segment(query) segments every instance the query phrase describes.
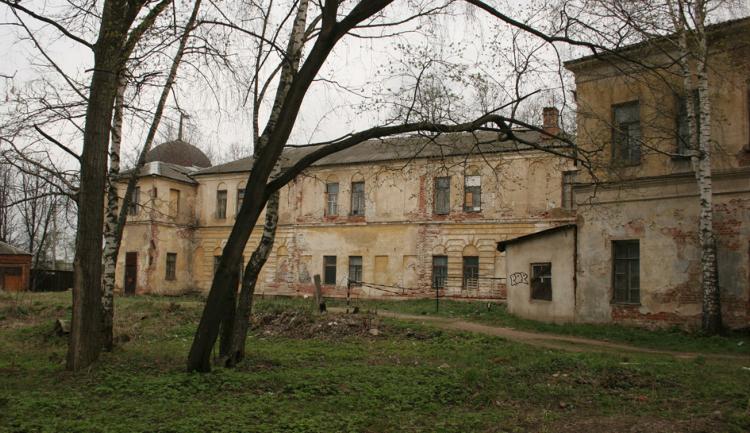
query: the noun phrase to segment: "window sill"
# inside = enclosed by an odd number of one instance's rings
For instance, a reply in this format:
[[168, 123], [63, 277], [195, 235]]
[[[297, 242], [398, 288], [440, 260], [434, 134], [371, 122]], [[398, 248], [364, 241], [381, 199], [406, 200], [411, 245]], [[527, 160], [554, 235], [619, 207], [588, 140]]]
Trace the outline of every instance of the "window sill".
[[639, 307], [643, 305], [639, 302], [635, 302], [617, 301], [611, 301], [609, 305], [616, 306], [635, 307]]
[[534, 303], [540, 302], [543, 303], [550, 303], [554, 300], [550, 299], [542, 299], [530, 298], [529, 302]]
[[669, 158], [673, 161], [678, 162], [687, 162], [691, 160], [691, 156], [689, 155], [681, 155], [677, 154], [679, 155], [673, 155]]

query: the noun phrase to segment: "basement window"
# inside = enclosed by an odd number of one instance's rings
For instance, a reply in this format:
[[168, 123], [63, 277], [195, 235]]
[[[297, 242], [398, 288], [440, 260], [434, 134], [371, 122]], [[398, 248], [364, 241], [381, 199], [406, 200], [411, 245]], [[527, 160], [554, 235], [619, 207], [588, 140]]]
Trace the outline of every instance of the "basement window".
[[624, 240], [622, 241], [613, 241], [612, 245], [613, 251], [613, 303], [619, 303], [640, 304], [640, 291], [639, 240]]
[[551, 263], [533, 263], [531, 266], [531, 281], [530, 285], [531, 291], [531, 299], [540, 300], [552, 301], [552, 286]]
[[176, 263], [177, 253], [167, 253], [166, 258], [166, 272], [165, 279], [170, 281], [176, 279]]

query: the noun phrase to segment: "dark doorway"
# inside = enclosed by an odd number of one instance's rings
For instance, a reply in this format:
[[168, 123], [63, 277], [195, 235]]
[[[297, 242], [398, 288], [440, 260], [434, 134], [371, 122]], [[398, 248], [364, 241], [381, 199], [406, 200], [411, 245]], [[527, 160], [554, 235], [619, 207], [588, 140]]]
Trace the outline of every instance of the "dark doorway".
[[125, 295], [134, 295], [136, 290], [137, 274], [137, 252], [127, 252], [125, 259], [125, 274], [124, 291]]

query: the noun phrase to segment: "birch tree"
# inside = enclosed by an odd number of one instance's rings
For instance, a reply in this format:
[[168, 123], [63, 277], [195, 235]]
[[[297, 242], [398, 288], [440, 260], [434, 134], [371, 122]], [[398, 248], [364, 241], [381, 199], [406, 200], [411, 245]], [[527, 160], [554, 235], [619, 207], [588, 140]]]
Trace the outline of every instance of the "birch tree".
[[644, 140], [641, 144], [651, 151], [674, 157], [689, 156], [698, 192], [698, 236], [700, 255], [700, 284], [702, 295], [702, 331], [708, 334], [717, 334], [723, 328], [718, 270], [717, 244], [713, 219], [712, 154], [716, 146], [712, 133], [712, 105], [709, 80], [710, 58], [707, 27], [709, 16], [733, 11], [740, 6], [739, 2], [731, 0], [665, 0], [655, 1], [592, 0], [580, 2], [563, 2], [562, 11], [576, 10], [577, 19], [584, 23], [577, 29], [583, 33], [593, 35], [601, 45], [614, 49], [640, 42], [653, 44], [659, 55], [667, 58], [669, 64], [654, 64], [635, 55], [623, 54], [611, 61], [632, 66], [622, 73], [633, 78], [638, 74], [657, 78], [658, 86], [670, 88], [672, 75], [678, 77], [675, 92], [683, 97], [687, 120], [687, 148], [683, 156], [655, 146]]

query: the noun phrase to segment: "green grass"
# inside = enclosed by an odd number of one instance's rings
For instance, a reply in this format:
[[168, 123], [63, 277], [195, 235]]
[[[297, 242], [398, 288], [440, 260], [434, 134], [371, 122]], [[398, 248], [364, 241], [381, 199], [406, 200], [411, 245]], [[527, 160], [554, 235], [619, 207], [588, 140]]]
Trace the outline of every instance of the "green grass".
[[[490, 337], [449, 332], [393, 320], [384, 320], [379, 337], [297, 338], [268, 335], [256, 329], [248, 340], [248, 360], [235, 370], [218, 369], [206, 375], [184, 373], [185, 356], [203, 304], [197, 299], [147, 297], [117, 298], [117, 334], [127, 334], [131, 340], [121, 344], [87, 372], [73, 374], [63, 371], [66, 342], [50, 333], [55, 318], [69, 315], [69, 294], [28, 294], [19, 297], [0, 295], [0, 432], [403, 432], [533, 432], [628, 431], [634, 423], [643, 431], [709, 431], [742, 432], [750, 430], [750, 371], [742, 370], [743, 363], [699, 359], [690, 361], [661, 356], [568, 353], [535, 348]], [[292, 310], [310, 316], [310, 302], [258, 299], [256, 311], [266, 315]], [[331, 314], [322, 321], [337, 320]]]
[[[552, 324], [520, 318], [508, 313], [505, 305], [485, 302], [441, 300], [438, 313], [435, 309], [435, 299], [420, 299], [416, 300], [362, 300], [354, 301], [363, 310], [379, 310], [418, 315], [429, 315], [460, 319], [480, 323], [523, 330], [542, 332], [604, 340], [648, 348], [689, 352], [750, 355], [750, 334], [737, 332], [716, 336], [706, 336], [699, 333], [690, 333], [677, 328], [650, 330], [636, 327], [613, 324]], [[328, 303], [337, 306], [343, 306], [345, 301], [333, 300]]]

